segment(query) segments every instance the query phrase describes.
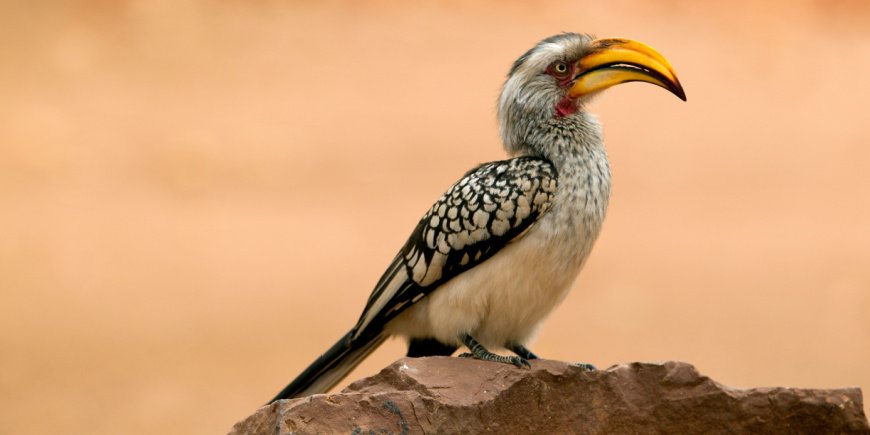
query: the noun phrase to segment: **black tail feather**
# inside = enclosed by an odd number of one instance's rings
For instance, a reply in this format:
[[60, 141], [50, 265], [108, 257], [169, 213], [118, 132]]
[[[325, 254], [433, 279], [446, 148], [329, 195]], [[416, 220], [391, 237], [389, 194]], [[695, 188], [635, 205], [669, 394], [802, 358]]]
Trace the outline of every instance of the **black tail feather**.
[[366, 337], [362, 336], [353, 339], [354, 331], [350, 331], [335, 343], [332, 347], [319, 357], [277, 395], [269, 403], [279, 400], [288, 399], [327, 392], [351, 372], [357, 365], [386, 340], [386, 336], [379, 334]]

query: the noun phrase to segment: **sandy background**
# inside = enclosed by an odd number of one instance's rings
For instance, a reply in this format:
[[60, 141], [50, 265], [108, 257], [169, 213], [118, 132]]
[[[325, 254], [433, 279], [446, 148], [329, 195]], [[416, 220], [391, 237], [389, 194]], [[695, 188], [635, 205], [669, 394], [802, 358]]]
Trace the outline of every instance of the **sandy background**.
[[[541, 38], [564, 30], [634, 38], [656, 47], [670, 59], [688, 92], [688, 104], [653, 86], [630, 83], [607, 92], [592, 107], [604, 123], [614, 174], [614, 194], [604, 232], [575, 290], [545, 325], [532, 349], [548, 358], [589, 361], [603, 367], [627, 361], [684, 360], [731, 386], [870, 387], [870, 52], [870, 5], [861, 1], [748, 2], [724, 7], [687, 1], [528, 2], [326, 3], [316, 6], [279, 2], [118, 1], [2, 3], [0, 17], [0, 434], [73, 433], [222, 433], [269, 398], [355, 322], [370, 289], [425, 209], [464, 171], [480, 162], [502, 158], [494, 116], [495, 99], [510, 62]], [[392, 340], [351, 376], [372, 374], [402, 354], [404, 344]]]

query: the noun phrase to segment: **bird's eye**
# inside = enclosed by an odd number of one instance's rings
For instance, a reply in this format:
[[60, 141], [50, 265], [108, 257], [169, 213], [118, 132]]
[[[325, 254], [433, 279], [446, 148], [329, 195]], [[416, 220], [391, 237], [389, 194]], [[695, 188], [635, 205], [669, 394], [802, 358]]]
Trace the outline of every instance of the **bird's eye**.
[[564, 62], [558, 61], [551, 64], [548, 68], [547, 72], [552, 75], [560, 79], [566, 77], [569, 72], [569, 66]]

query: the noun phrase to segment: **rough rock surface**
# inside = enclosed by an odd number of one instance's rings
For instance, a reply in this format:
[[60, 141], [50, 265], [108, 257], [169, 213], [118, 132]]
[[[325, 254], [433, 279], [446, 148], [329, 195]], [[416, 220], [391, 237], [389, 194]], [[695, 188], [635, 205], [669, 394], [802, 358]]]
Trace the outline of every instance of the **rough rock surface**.
[[718, 433], [841, 433], [870, 434], [867, 420], [863, 412], [861, 390], [857, 388], [823, 390], [788, 388], [735, 389], [724, 386], [699, 373], [692, 365], [679, 362], [626, 364], [591, 373], [563, 361], [533, 360], [531, 369], [520, 369], [507, 365], [460, 358], [401, 358], [374, 376], [357, 381], [340, 393], [281, 401], [261, 408], [234, 426], [232, 434], [344, 433], [351, 434], [475, 433], [584, 433], [588, 434], [647, 433], [713, 434]]

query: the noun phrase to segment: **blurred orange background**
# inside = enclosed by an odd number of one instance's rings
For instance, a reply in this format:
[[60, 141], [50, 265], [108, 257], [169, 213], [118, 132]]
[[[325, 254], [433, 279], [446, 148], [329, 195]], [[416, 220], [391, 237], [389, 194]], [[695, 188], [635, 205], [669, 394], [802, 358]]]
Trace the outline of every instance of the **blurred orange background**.
[[[477, 163], [503, 158], [493, 111], [499, 90], [511, 62], [541, 38], [566, 30], [634, 38], [656, 47], [673, 63], [688, 93], [688, 104], [651, 85], [629, 84], [608, 91], [590, 107], [603, 121], [614, 174], [614, 194], [604, 231], [572, 294], [545, 324], [532, 348], [547, 358], [594, 363], [600, 367], [631, 361], [685, 360], [730, 386], [870, 387], [870, 80], [870, 2], [854, 1], [695, 2], [691, 1], [399, 2], [158, 1], [4, 2], [0, 17], [0, 433], [221, 433], [262, 405], [355, 322], [374, 283], [424, 211], [455, 180]], [[405, 344], [394, 339], [373, 355], [351, 377], [370, 375], [403, 354]]]

